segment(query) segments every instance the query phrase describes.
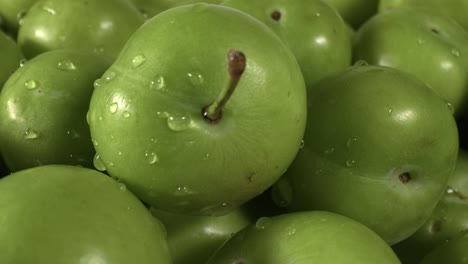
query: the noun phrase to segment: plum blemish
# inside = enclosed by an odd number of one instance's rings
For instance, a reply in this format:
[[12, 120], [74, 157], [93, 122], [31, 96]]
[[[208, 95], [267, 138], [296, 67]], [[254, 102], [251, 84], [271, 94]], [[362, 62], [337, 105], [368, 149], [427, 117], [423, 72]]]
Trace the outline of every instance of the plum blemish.
[[272, 12], [271, 15], [270, 15], [273, 20], [278, 21], [280, 20], [282, 15], [280, 11], [275, 10], [275, 11]]
[[439, 34], [440, 33], [438, 29], [434, 28], [429, 29], [431, 30], [431, 32], [435, 34]]
[[407, 172], [406, 172], [404, 173], [403, 173], [399, 175], [399, 179], [403, 184], [407, 184], [411, 179], [411, 175]]
[[434, 221], [431, 226], [430, 228], [430, 232], [434, 234], [440, 232], [442, 227], [442, 225], [440, 221]]

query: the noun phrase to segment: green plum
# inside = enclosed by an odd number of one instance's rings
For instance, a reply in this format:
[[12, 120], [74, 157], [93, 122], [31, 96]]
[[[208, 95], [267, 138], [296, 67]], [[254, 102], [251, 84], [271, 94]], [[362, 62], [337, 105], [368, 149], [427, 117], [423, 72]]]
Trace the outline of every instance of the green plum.
[[169, 212], [205, 215], [224, 214], [260, 194], [274, 183], [292, 162], [300, 147], [305, 127], [306, 115], [306, 88], [299, 66], [293, 54], [267, 26], [247, 14], [232, 8], [201, 3], [173, 8], [156, 16], [143, 25], [130, 39], [115, 62], [98, 82], [92, 97], [88, 118], [97, 153], [96, 162], [98, 168], [121, 180], [145, 203]]
[[184, 5], [193, 4], [202, 2], [210, 4], [219, 4], [224, 0], [206, 0], [202, 1], [198, 0], [131, 0], [138, 9], [149, 18], [153, 17], [163, 11], [176, 7]]
[[24, 57], [18, 45], [7, 35], [0, 30], [0, 56], [1, 60], [0, 67], [0, 92], [4, 84], [9, 77], [20, 65], [21, 60], [25, 58]]
[[255, 1], [247, 0], [228, 0], [223, 2], [223, 5], [238, 9], [251, 15], [268, 25], [282, 39], [295, 55], [301, 68], [308, 90], [320, 79], [333, 75], [343, 70], [351, 64], [351, 44], [349, 32], [344, 22], [336, 10], [322, 0], [299, 0], [295, 1], [283, 0], [259, 0]]
[[457, 116], [466, 106], [468, 98], [468, 33], [456, 22], [439, 15], [420, 10], [400, 8], [380, 13], [369, 20], [356, 32], [353, 49], [354, 61], [363, 60], [370, 64], [387, 66], [396, 68], [412, 74], [428, 84], [445, 100], [452, 105]]
[[399, 8], [423, 8], [450, 17], [456, 21], [468, 31], [468, 19], [466, 15], [466, 10], [468, 10], [468, 1], [464, 0], [380, 0], [379, 7], [379, 12], [383, 12], [390, 9]]
[[163, 225], [155, 218], [150, 213], [140, 201], [120, 183], [101, 173], [94, 170], [66, 165], [47, 165], [17, 172], [0, 180], [0, 246], [1, 250], [0, 263], [27, 264], [25, 263], [44, 264], [101, 263], [126, 264], [130, 263], [147, 264], [170, 264], [171, 262]]
[[407, 239], [397, 244], [393, 247], [403, 263], [417, 263], [427, 254], [438, 245], [448, 240], [455, 238], [461, 232], [468, 229], [468, 153], [464, 151], [460, 151], [457, 161], [457, 165], [454, 173], [449, 180], [447, 192], [437, 205], [431, 216], [421, 228], [417, 232]]
[[11, 33], [16, 34], [20, 25], [23, 21], [22, 20], [30, 8], [38, 0], [0, 0], [0, 17], [3, 21], [6, 29]]
[[116, 57], [132, 33], [144, 23], [145, 19], [138, 9], [127, 0], [101, 0], [97, 1], [81, 0], [38, 0], [31, 8], [23, 19], [23, 23], [18, 32], [18, 42], [27, 58], [31, 58], [43, 52], [51, 50], [65, 48], [86, 50], [101, 53], [112, 58]]
[[224, 244], [210, 259], [207, 264], [253, 264], [257, 263], [280, 264], [290, 263], [301, 264], [319, 263], [324, 264], [346, 264], [350, 263], [371, 264], [379, 263], [384, 264], [400, 263], [398, 259], [389, 246], [374, 232], [365, 226], [349, 218], [329, 212], [313, 211], [309, 212], [300, 212], [285, 214], [269, 218], [265, 217], [258, 219], [256, 223], [251, 225], [239, 232]]
[[381, 0], [325, 0], [338, 11], [347, 23], [349, 23], [353, 28], [357, 29], [366, 21], [376, 13], [378, 8], [379, 2]]
[[78, 51], [56, 50], [41, 54], [26, 63], [9, 78], [0, 95], [0, 151], [3, 155], [8, 168], [15, 171], [45, 164], [66, 164], [93, 167], [93, 158], [95, 153], [86, 121], [86, 115], [93, 90], [93, 82], [103, 74], [110, 64], [109, 60], [92, 53]]
[[247, 208], [241, 207], [236, 209], [228, 214], [221, 216], [195, 216], [176, 214], [171, 213], [152, 208], [151, 211], [154, 216], [163, 223], [167, 232], [167, 241], [172, 258], [174, 264], [186, 264], [189, 259], [191, 264], [205, 264], [208, 259], [215, 251], [218, 248], [234, 234], [255, 221], [253, 215]]
[[438, 264], [443, 263], [458, 264], [462, 264], [467, 262], [468, 258], [468, 250], [467, 252], [468, 245], [468, 232], [464, 232], [464, 233], [451, 240], [447, 241], [443, 244], [434, 249], [434, 250], [424, 257], [420, 264]]
[[297, 155], [296, 159], [282, 178], [275, 186], [274, 191], [277, 203], [286, 206], [290, 211], [307, 210], [323, 210], [337, 212], [359, 221], [371, 228], [390, 244], [394, 244], [403, 240], [418, 230], [429, 217], [445, 190], [449, 176], [454, 172], [458, 151], [458, 137], [456, 123], [449, 107], [423, 82], [411, 75], [389, 67], [361, 65], [357, 65], [338, 75], [319, 82], [309, 97], [307, 126], [304, 139], [304, 145]]

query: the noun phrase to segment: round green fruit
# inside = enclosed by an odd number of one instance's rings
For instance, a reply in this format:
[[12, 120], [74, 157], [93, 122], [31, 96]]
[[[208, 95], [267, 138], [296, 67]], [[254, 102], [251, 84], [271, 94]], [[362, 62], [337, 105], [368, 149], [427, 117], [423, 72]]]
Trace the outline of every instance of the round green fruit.
[[15, 171], [45, 164], [66, 164], [93, 167], [93, 159], [95, 152], [91, 140], [89, 128], [86, 121], [86, 115], [93, 90], [93, 82], [103, 74], [110, 64], [108, 60], [95, 54], [75, 51], [58, 50], [44, 53], [27, 62], [9, 78], [0, 95], [0, 150], [9, 169]]
[[207, 264], [223, 264], [227, 263], [238, 264], [249, 264], [258, 263], [281, 264], [287, 263], [304, 264], [316, 263], [329, 264], [346, 264], [350, 263], [373, 264], [377, 263], [394, 264], [400, 263], [398, 259], [389, 246], [375, 233], [363, 225], [349, 218], [333, 213], [316, 211], [314, 212], [301, 212], [285, 214], [269, 218], [265, 217], [258, 219], [256, 223], [239, 232], [229, 240], [213, 255]]
[[463, 231], [468, 230], [468, 153], [462, 150], [459, 154], [454, 174], [449, 179], [447, 192], [439, 202], [437, 206], [433, 211], [431, 216], [421, 228], [417, 232], [407, 239], [397, 244], [393, 248], [404, 264], [419, 263], [423, 257], [436, 247], [441, 244], [456, 237]]
[[79, 49], [103, 54], [112, 58], [116, 57], [127, 40], [134, 31], [144, 23], [145, 19], [143, 15], [127, 0], [101, 0], [97, 1], [79, 0], [40, 0], [33, 5], [24, 18], [23, 23], [18, 33], [18, 42], [22, 50], [27, 58], [31, 58], [43, 52], [51, 50], [64, 48], [71, 49]]
[[455, 22], [437, 14], [419, 10], [402, 8], [380, 13], [369, 20], [357, 31], [354, 40], [353, 53], [354, 61], [363, 60], [370, 64], [393, 67], [414, 75], [429, 85], [443, 99], [450, 103], [457, 115], [466, 108], [468, 95], [468, 33], [459, 25]]
[[277, 0], [259, 0], [255, 1], [247, 0], [228, 0], [223, 2], [223, 5], [235, 8], [247, 13], [253, 16], [266, 24], [282, 39], [295, 55], [301, 68], [308, 90], [320, 79], [336, 74], [340, 72], [350, 65], [351, 61], [351, 43], [348, 29], [340, 15], [328, 4], [321, 0], [301, 0], [297, 1]]
[[18, 45], [7, 35], [0, 30], [0, 56], [1, 60], [0, 67], [0, 92], [4, 84], [11, 74], [20, 66], [20, 62], [24, 57]]
[[[129, 41], [116, 61], [103, 76], [93, 94], [89, 112], [89, 122], [101, 170], [106, 168], [108, 173], [126, 183], [131, 190], [145, 202], [157, 208], [172, 212], [181, 212], [195, 214], [222, 214], [228, 212], [261, 193], [274, 183], [290, 165], [300, 147], [306, 120], [306, 89], [300, 69], [292, 53], [270, 29], [259, 21], [240, 11], [226, 7], [204, 4], [197, 4], [170, 9], [153, 18], [140, 28]], [[112, 75], [110, 82], [103, 81]]]
[[17, 172], [0, 180], [0, 243], [0, 263], [70, 264], [75, 263], [101, 263], [126, 264], [130, 263], [149, 264], [167, 264], [171, 262], [162, 224], [154, 218], [141, 202], [120, 183], [97, 171], [78, 167], [61, 165], [47, 165]]
[[345, 215], [361, 222], [375, 231], [390, 244], [394, 244], [408, 237], [419, 229], [429, 217], [445, 190], [448, 179], [454, 170], [458, 151], [458, 137], [456, 124], [449, 107], [424, 83], [410, 75], [392, 68], [376, 66], [355, 66], [336, 76], [323, 80], [313, 89], [314, 93], [309, 96], [307, 126], [304, 139], [305, 143], [294, 162], [279, 182], [275, 185], [274, 192], [277, 203], [286, 206], [290, 211], [309, 210], [322, 210], [331, 211]]
[[152, 208], [151, 211], [154, 216], [163, 223], [167, 232], [167, 240], [172, 259], [174, 264], [186, 264], [189, 259], [191, 264], [205, 264], [209, 257], [226, 241], [234, 234], [254, 222], [253, 216], [245, 207], [240, 207], [225, 215], [221, 216], [195, 216], [176, 214], [171, 213]]

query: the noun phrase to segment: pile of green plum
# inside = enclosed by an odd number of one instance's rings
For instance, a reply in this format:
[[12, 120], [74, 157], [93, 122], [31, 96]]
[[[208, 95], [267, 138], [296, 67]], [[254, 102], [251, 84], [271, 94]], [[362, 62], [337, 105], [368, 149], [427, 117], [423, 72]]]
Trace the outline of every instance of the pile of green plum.
[[468, 0], [211, 0], [203, 2], [192, 0], [0, 0], [0, 241], [0, 263], [9, 264], [188, 264], [377, 264], [459, 264], [468, 260], [468, 155], [465, 135], [468, 131]]

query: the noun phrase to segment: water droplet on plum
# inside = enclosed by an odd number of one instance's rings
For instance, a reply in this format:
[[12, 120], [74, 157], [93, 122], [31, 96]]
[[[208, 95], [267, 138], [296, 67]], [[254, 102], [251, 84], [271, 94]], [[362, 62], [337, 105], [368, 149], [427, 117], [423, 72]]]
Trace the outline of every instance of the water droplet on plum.
[[26, 84], [24, 84], [27, 89], [35, 89], [39, 86], [39, 82], [35, 80], [29, 80], [24, 83]]
[[346, 166], [349, 167], [353, 167], [355, 165], [356, 161], [354, 160], [347, 160], [346, 162]]
[[166, 86], [166, 82], [164, 76], [160, 75], [157, 75], [150, 83], [150, 88], [153, 89], [161, 91], [165, 91]]
[[199, 73], [195, 72], [193, 73], [187, 73], [187, 75], [189, 78], [191, 84], [195, 86], [199, 86], [203, 84], [205, 81], [203, 75]]
[[115, 103], [112, 103], [109, 107], [110, 112], [113, 113], [113, 114], [117, 112], [118, 108], [118, 104], [114, 102]]
[[105, 171], [106, 169], [106, 167], [99, 154], [96, 153], [93, 160], [93, 164], [96, 169], [100, 171]]
[[192, 121], [191, 117], [187, 115], [173, 114], [167, 118], [167, 122], [168, 126], [171, 130], [176, 131], [178, 132], [183, 131], [189, 128], [192, 122]]
[[145, 156], [147, 160], [148, 164], [152, 165], [155, 164], [159, 161], [159, 158], [155, 152], [147, 152], [146, 151]]
[[256, 221], [255, 226], [257, 229], [262, 230], [266, 229], [271, 223], [272, 222], [271, 218], [267, 217], [261, 217]]
[[75, 65], [72, 61], [68, 60], [63, 60], [57, 63], [57, 68], [64, 71], [71, 71], [76, 70], [76, 66]]
[[30, 128], [28, 128], [24, 133], [24, 139], [29, 140], [34, 139], [38, 139], [39, 137], [39, 133], [36, 131]]
[[143, 64], [145, 63], [146, 59], [143, 55], [139, 55], [135, 56], [132, 60], [132, 67], [135, 68], [139, 67]]

